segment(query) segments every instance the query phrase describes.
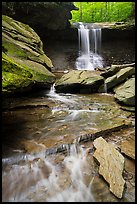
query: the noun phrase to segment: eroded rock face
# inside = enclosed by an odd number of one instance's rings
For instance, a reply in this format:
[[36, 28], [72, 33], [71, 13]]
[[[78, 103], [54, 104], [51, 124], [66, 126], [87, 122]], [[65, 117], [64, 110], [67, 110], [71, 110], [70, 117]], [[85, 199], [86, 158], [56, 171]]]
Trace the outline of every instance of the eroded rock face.
[[96, 149], [96, 150], [93, 156], [99, 161], [100, 165], [99, 170], [99, 174], [101, 174], [107, 182], [108, 182], [110, 186], [110, 190], [116, 197], [121, 198], [122, 198], [125, 182], [125, 181], [122, 176], [122, 174], [124, 166], [124, 158], [112, 145], [107, 143], [102, 137], [98, 137], [100, 138], [95, 139], [93, 143]]
[[34, 30], [27, 25], [6, 16], [2, 16], [2, 52], [3, 50], [2, 57], [2, 74], [3, 78], [2, 83], [3, 93], [10, 93], [25, 89], [35, 84], [45, 84], [43, 85], [48, 86], [55, 81], [55, 77], [50, 71], [53, 66], [51, 60], [44, 54], [42, 42], [39, 37]]
[[114, 89], [115, 94], [114, 97], [120, 102], [124, 103], [125, 105], [134, 106], [135, 106], [135, 78], [131, 78], [129, 79], [124, 83]]
[[100, 73], [96, 71], [92, 71], [84, 70], [85, 71], [77, 70], [73, 70], [68, 73], [63, 75], [55, 84], [55, 89], [56, 87], [57, 92], [61, 92], [78, 93], [90, 93], [97, 92], [99, 86], [104, 83], [104, 79], [101, 75], [100, 77]]

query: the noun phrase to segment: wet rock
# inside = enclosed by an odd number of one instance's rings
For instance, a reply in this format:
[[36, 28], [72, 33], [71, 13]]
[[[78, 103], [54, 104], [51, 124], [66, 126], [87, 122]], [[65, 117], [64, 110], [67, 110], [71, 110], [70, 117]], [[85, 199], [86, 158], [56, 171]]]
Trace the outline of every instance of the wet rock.
[[129, 79], [125, 82], [119, 86], [114, 89], [115, 95], [114, 94], [115, 99], [116, 99], [120, 102], [121, 102], [126, 105], [133, 106], [135, 106], [135, 78], [131, 78]]
[[132, 125], [131, 121], [125, 120], [124, 120], [121, 118], [113, 118], [115, 119], [111, 119], [111, 123], [107, 123], [107, 126], [106, 124], [102, 125], [99, 129], [95, 130], [94, 129], [91, 133], [80, 135], [79, 138], [78, 136], [76, 140], [79, 142], [83, 142], [92, 141], [97, 138], [101, 136], [104, 137], [105, 137], [109, 134], [112, 134], [110, 133], [123, 129], [121, 128], [126, 128]]
[[[82, 135], [75, 137], [71, 137], [69, 134], [69, 137], [63, 139], [65, 140], [59, 142], [63, 144], [59, 144], [61, 145], [57, 144], [56, 146], [55, 141], [53, 145], [52, 140], [50, 140], [50, 146], [47, 146], [48, 144], [48, 140], [46, 140], [45, 145], [47, 149], [46, 150], [46, 155], [54, 154], [62, 152], [65, 153], [65, 152], [69, 152], [70, 147], [72, 144], [76, 144], [83, 143], [90, 141], [94, 141], [95, 139], [100, 137], [100, 136], [104, 137], [108, 137], [108, 135], [109, 135], [113, 132], [121, 130], [122, 128], [126, 128], [130, 126], [131, 124], [131, 122], [127, 120], [123, 120], [122, 118], [117, 118], [112, 120], [111, 124], [105, 125], [99, 129], [93, 130], [92, 131], [90, 130], [88, 134], [80, 134]], [[66, 143], [66, 144], [64, 143], [65, 141]], [[51, 146], [53, 147], [50, 147]]]
[[135, 159], [135, 140], [131, 139], [127, 141], [122, 141], [119, 147], [120, 147], [121, 151], [121, 152], [130, 157], [133, 159]]
[[29, 109], [33, 108], [31, 109], [36, 108], [48, 108], [50, 107], [46, 104], [25, 104], [21, 105], [17, 105], [12, 107], [6, 108], [6, 110], [12, 110], [13, 111], [14, 110], [25, 109]]
[[60, 79], [56, 81], [55, 86], [56, 91], [59, 92], [79, 93], [92, 93], [97, 91], [100, 85], [104, 83], [104, 79], [101, 75], [100, 77], [100, 72], [96, 71], [91, 71], [83, 70], [85, 71], [77, 70], [73, 70], [68, 73], [63, 75]]
[[30, 153], [35, 153], [39, 152], [43, 150], [45, 150], [45, 146], [42, 144], [38, 144], [37, 142], [33, 141], [30, 140], [30, 141], [25, 140], [20, 143], [23, 145], [25, 152]]
[[124, 158], [112, 145], [107, 143], [102, 137], [100, 137], [95, 140], [94, 141], [93, 143], [96, 149], [94, 155], [93, 155], [99, 162], [100, 163], [99, 172], [109, 184], [110, 186], [110, 191], [117, 197], [122, 199], [125, 182], [125, 181], [122, 176], [124, 165]]
[[92, 192], [96, 200], [96, 202], [118, 202], [119, 200], [118, 198], [109, 191], [109, 189], [108, 184], [107, 186], [105, 180], [104, 180], [99, 176], [95, 175], [97, 176], [94, 176], [94, 177], [91, 182], [92, 182]]

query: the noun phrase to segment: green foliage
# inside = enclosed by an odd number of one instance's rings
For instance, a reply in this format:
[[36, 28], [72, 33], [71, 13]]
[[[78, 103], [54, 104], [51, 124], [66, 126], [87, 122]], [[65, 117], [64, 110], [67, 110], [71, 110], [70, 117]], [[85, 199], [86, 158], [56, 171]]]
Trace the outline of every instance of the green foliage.
[[130, 16], [134, 17], [134, 15], [132, 15], [134, 11], [134, 6], [135, 6], [133, 2], [74, 2], [74, 5], [80, 9], [77, 11], [71, 11], [72, 15], [71, 23], [74, 22], [85, 22], [89, 23], [96, 22], [109, 22], [126, 21]]

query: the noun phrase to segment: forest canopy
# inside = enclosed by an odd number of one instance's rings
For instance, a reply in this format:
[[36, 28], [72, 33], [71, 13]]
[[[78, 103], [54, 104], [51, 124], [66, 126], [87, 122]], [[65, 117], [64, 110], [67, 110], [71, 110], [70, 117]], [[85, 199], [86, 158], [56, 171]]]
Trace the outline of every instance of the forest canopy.
[[76, 22], [88, 22], [86, 23], [95, 22], [115, 22], [126, 21], [134, 17], [135, 6], [135, 2], [73, 2], [75, 6], [79, 8], [79, 10], [75, 11], [76, 10], [71, 11], [72, 15], [71, 23]]

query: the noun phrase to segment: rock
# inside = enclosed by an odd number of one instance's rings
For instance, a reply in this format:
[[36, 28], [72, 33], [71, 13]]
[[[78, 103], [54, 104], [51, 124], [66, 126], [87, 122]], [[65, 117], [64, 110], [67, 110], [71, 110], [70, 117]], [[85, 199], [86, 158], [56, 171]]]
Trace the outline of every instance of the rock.
[[42, 30], [43, 31], [47, 29], [55, 30], [59, 29], [66, 29], [69, 25], [69, 18], [70, 20], [72, 16], [71, 11], [74, 10], [78, 10], [78, 8], [74, 6], [75, 5], [71, 2], [17, 2], [11, 2], [11, 6], [7, 5], [9, 4], [5, 2], [5, 4], [3, 1], [2, 7], [3, 9], [2, 10], [4, 15], [8, 15], [11, 17], [16, 19], [21, 22], [26, 23], [32, 27], [36, 30], [36, 29], [40, 31]]
[[48, 87], [55, 81], [55, 77], [50, 71], [53, 66], [51, 60], [44, 54], [42, 42], [39, 37], [34, 30], [27, 25], [13, 19], [7, 16], [2, 15], [2, 45], [3, 49], [2, 58], [2, 73], [3, 79], [2, 84], [2, 88], [3, 93], [13, 93], [17, 91], [25, 90], [35, 84], [44, 84]]
[[76, 141], [80, 143], [81, 142], [93, 141], [95, 139], [101, 136], [104, 137], [106, 137], [113, 132], [118, 131], [124, 128], [130, 127], [132, 124], [132, 122], [128, 120], [124, 120], [118, 116], [116, 117], [118, 118], [111, 118], [111, 123], [107, 122], [107, 124], [102, 122], [102, 123], [98, 129], [90, 131], [89, 133], [81, 135], [80, 136], [76, 138]]
[[132, 64], [128, 64], [116, 65], [111, 65], [111, 66], [106, 68], [106, 69], [102, 74], [101, 72], [101, 76], [104, 76], [102, 77], [107, 78], [115, 74], [121, 69], [128, 67], [135, 67], [135, 63], [130, 63]]
[[125, 154], [133, 159], [135, 159], [135, 140], [131, 139], [127, 141], [122, 141], [119, 147], [120, 147], [121, 151], [121, 152]]
[[26, 104], [22, 105], [18, 105], [14, 107], [10, 107], [5, 109], [8, 110], [13, 110], [11, 111], [15, 110], [26, 109], [41, 108], [48, 108], [50, 107], [46, 104]]
[[112, 145], [107, 143], [102, 137], [98, 137], [100, 138], [95, 139], [93, 143], [96, 149], [93, 156], [99, 161], [100, 165], [99, 170], [99, 175], [100, 173], [109, 184], [110, 186], [110, 191], [117, 197], [122, 199], [125, 182], [125, 181], [122, 176], [124, 165], [124, 158]]
[[100, 77], [100, 72], [96, 71], [92, 71], [84, 70], [85, 71], [77, 70], [73, 70], [68, 73], [63, 75], [60, 79], [55, 82], [55, 88], [57, 92], [61, 92], [78, 93], [92, 93], [97, 91], [100, 85], [104, 83], [104, 79], [101, 75]]
[[111, 89], [124, 81], [129, 77], [133, 76], [131, 75], [135, 73], [135, 69], [132, 67], [128, 67], [126, 68], [120, 69], [116, 74], [112, 76], [107, 78], [105, 81], [106, 87], [107, 85], [107, 90]]
[[133, 106], [135, 106], [135, 78], [131, 78], [129, 79], [125, 82], [119, 86], [114, 89], [115, 95], [114, 94], [115, 99], [116, 99], [120, 102], [121, 102], [126, 105]]
[[122, 106], [120, 107], [123, 111], [124, 110], [132, 112], [135, 112], [135, 105], [134, 107], [132, 106]]
[[45, 150], [45, 146], [42, 144], [40, 144], [32, 140], [26, 141], [28, 140], [23, 140], [25, 141], [21, 141], [21, 145], [22, 145], [25, 151], [25, 152], [30, 153], [37, 153], [41, 151], [44, 151]]

